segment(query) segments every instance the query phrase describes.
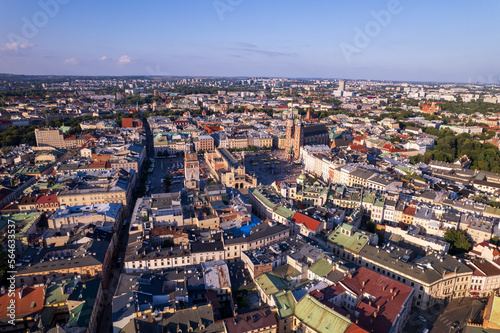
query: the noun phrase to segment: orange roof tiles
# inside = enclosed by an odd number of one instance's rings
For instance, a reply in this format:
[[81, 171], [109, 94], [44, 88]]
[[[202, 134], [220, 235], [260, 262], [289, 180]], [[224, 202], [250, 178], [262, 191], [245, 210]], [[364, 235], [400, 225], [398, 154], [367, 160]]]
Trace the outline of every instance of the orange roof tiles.
[[416, 212], [416, 208], [414, 207], [406, 207], [406, 208], [403, 213], [403, 214], [407, 215], [414, 216]]
[[296, 212], [293, 217], [292, 220], [297, 224], [301, 224], [305, 225], [308, 229], [315, 232], [318, 228], [320, 226], [321, 222], [305, 215], [298, 212]]
[[[30, 316], [34, 317], [36, 313], [41, 311], [43, 307], [44, 295], [43, 286], [35, 287], [31, 286], [25, 288], [22, 292], [22, 296], [20, 299], [20, 292], [22, 288], [18, 288], [15, 290], [15, 294], [14, 298], [16, 306], [15, 308], [16, 314], [16, 319], [25, 317]], [[0, 296], [0, 304], [6, 305], [0, 307], [0, 320], [6, 319], [8, 314], [7, 311], [7, 306], [5, 306], [9, 304], [11, 298], [8, 292]]]
[[[373, 327], [373, 332], [377, 333], [388, 332], [396, 319], [406, 301], [413, 291], [413, 288], [402, 283], [370, 270], [361, 266], [356, 273], [350, 278], [343, 279], [342, 283], [359, 295], [366, 293], [374, 297], [374, 301], [369, 301], [365, 298], [358, 303], [356, 307], [360, 314], [357, 318], [359, 321], [358, 325], [366, 328]], [[372, 315], [377, 312], [376, 318]]]
[[48, 195], [44, 195], [37, 198], [36, 203], [37, 204], [53, 203], [58, 202], [57, 194], [52, 194]]
[[368, 150], [365, 146], [357, 144], [351, 143], [348, 145], [351, 150], [361, 151], [364, 152], [368, 152]]
[[347, 330], [346, 329], [345, 333], [367, 333], [369, 332], [361, 328], [355, 324], [351, 324]]

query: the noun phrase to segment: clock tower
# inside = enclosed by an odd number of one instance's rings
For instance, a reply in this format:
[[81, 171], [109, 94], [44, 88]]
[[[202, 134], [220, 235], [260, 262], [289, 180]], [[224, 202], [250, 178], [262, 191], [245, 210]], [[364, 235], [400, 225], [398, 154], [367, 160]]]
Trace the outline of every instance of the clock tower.
[[200, 173], [199, 168], [198, 154], [191, 152], [185, 154], [185, 177], [184, 186], [189, 189], [198, 190], [199, 188]]

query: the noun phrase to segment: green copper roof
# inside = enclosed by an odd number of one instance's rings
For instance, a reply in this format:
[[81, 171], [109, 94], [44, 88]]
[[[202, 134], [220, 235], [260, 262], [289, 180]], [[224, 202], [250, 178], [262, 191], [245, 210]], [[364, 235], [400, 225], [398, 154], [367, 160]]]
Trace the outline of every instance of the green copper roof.
[[351, 324], [350, 320], [324, 305], [320, 302], [308, 294], [307, 294], [295, 305], [295, 316], [306, 325], [315, 331], [321, 333], [343, 333], [348, 329]]
[[78, 283], [73, 292], [69, 297], [68, 301], [82, 302], [80, 304], [71, 310], [68, 322], [68, 326], [84, 327], [88, 327], [89, 325], [100, 284], [101, 278], [97, 278], [84, 282]]
[[309, 268], [310, 271], [321, 277], [325, 276], [332, 271], [333, 267], [332, 263], [328, 262], [329, 261], [323, 258], [322, 258], [310, 267]]
[[249, 190], [258, 200], [262, 202], [265, 206], [273, 208], [277, 205], [273, 203], [262, 194], [258, 189], [254, 188]]
[[350, 237], [348, 234], [350, 233], [343, 233], [342, 230], [348, 231], [352, 231], [352, 226], [348, 225], [344, 223], [336, 228], [334, 232], [329, 235], [328, 241], [334, 244], [350, 251], [354, 253], [358, 253], [369, 241], [368, 237], [358, 232], [353, 233]]
[[492, 305], [490, 320], [489, 321], [499, 326], [500, 326], [500, 296], [494, 296], [493, 302]]
[[260, 287], [264, 292], [267, 295], [271, 295], [283, 290], [288, 286], [282, 281], [282, 279], [275, 275], [270, 272], [266, 272], [256, 277], [255, 281]]
[[278, 311], [278, 315], [282, 318], [284, 318], [293, 315], [296, 301], [291, 291], [283, 291], [273, 295], [276, 305]]
[[295, 212], [287, 208], [282, 206], [278, 206], [274, 211], [279, 215], [287, 219], [292, 217], [295, 213]]

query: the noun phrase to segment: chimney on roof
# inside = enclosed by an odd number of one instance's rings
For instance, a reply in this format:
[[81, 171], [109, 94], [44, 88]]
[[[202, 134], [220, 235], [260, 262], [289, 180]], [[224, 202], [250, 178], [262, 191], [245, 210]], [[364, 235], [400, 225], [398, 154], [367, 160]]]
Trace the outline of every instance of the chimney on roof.
[[362, 284], [363, 288], [366, 284], [366, 281], [363, 281]]
[[380, 305], [377, 305], [377, 311], [381, 310], [380, 309]]
[[383, 290], [384, 292], [386, 290], [387, 286], [388, 285], [384, 285]]
[[377, 312], [376, 310], [373, 314], [373, 317], [376, 318], [377, 316]]
[[371, 306], [372, 302], [373, 301], [369, 300], [369, 306]]

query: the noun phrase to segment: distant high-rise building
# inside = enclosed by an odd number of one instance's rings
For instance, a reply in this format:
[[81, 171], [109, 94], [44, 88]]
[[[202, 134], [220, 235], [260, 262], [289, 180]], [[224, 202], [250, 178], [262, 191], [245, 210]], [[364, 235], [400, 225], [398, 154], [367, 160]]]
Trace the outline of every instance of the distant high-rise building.
[[340, 91], [344, 91], [345, 89], [345, 80], [339, 80], [339, 86], [338, 90]]
[[47, 146], [58, 148], [65, 148], [64, 137], [60, 129], [50, 128], [45, 128], [43, 129], [35, 129], [35, 136], [38, 147], [42, 147]]

